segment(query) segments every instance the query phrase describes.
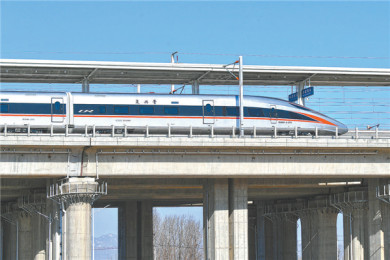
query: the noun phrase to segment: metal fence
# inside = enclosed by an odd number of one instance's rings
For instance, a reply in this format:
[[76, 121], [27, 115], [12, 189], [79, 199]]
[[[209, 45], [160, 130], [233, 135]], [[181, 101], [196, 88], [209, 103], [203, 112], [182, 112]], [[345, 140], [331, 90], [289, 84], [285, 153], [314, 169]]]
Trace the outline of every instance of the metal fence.
[[272, 128], [261, 128], [257, 127], [243, 128], [243, 135], [240, 136], [240, 129], [236, 127], [227, 128], [213, 127], [215, 126], [205, 127], [183, 127], [167, 125], [163, 126], [119, 126], [112, 125], [108, 126], [85, 125], [84, 127], [79, 127], [75, 128], [71, 125], [67, 125], [59, 127], [54, 125], [43, 126], [31, 125], [6, 125], [0, 125], [0, 136], [69, 136], [92, 137], [127, 137], [142, 136], [147, 138], [152, 136], [169, 137], [178, 137], [178, 136], [191, 138], [196, 137], [208, 137], [212, 138], [216, 137], [233, 138], [288, 138], [337, 139], [390, 139], [390, 130], [380, 130], [377, 128], [370, 130], [364, 130], [356, 128], [340, 136], [338, 129], [333, 133], [324, 133], [320, 128], [284, 128], [275, 126]]

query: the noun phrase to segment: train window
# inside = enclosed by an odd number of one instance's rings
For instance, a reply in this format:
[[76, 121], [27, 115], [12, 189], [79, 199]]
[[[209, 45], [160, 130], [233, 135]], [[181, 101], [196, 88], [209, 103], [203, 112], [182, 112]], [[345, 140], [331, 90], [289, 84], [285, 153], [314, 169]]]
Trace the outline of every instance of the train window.
[[119, 114], [128, 114], [129, 110], [128, 106], [114, 106], [114, 113]]
[[299, 114], [299, 113], [292, 112], [288, 113], [290, 114], [290, 118], [293, 119], [304, 120], [308, 120], [313, 121], [313, 119], [311, 119], [311, 118], [304, 115]]
[[277, 118], [278, 116], [277, 110], [275, 108], [271, 108], [270, 117], [273, 118]]
[[171, 107], [167, 106], [169, 107], [164, 107], [164, 114], [173, 115], [177, 115], [179, 114], [179, 110], [178, 107]]
[[264, 117], [264, 114], [262, 109], [260, 108], [248, 108], [248, 110], [249, 116], [254, 117]]
[[289, 117], [292, 119], [302, 119], [302, 116], [298, 114], [293, 112], [289, 112]]
[[154, 107], [152, 106], [140, 106], [139, 109], [139, 113], [142, 115], [150, 115], [154, 113]]
[[238, 111], [238, 107], [226, 107], [226, 108], [225, 112], [226, 111], [225, 115], [228, 116], [238, 116], [239, 112]]
[[206, 112], [212, 112], [212, 108], [213, 109], [211, 105], [209, 104], [208, 103], [205, 107]]
[[102, 114], [106, 113], [106, 106], [99, 106], [99, 113]]
[[278, 110], [277, 113], [279, 118], [287, 118], [285, 119], [291, 118], [290, 113], [289, 111], [283, 110]]
[[9, 112], [8, 111], [8, 104], [1, 104], [0, 108], [0, 112], [3, 113]]
[[60, 110], [61, 106], [60, 102], [58, 101], [54, 103], [54, 107], [56, 111], [57, 109], [57, 111]]

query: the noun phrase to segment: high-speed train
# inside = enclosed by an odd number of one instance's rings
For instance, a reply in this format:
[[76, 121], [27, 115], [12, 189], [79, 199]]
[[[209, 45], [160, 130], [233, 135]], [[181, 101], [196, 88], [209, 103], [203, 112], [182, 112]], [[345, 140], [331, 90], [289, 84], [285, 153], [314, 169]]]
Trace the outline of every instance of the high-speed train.
[[[178, 129], [192, 127], [199, 129], [210, 129], [210, 125], [217, 129], [230, 130], [234, 127], [240, 127], [239, 104], [239, 97], [231, 95], [183, 95], [149, 94], [99, 93], [43, 92], [2, 92], [1, 95], [0, 126], [7, 125], [8, 129], [12, 129], [12, 125], [48, 126], [53, 125], [54, 128], [64, 128], [66, 124], [74, 131], [82, 129], [86, 126], [122, 126], [126, 125], [128, 129], [139, 126], [149, 126], [155, 129], [169, 125]], [[319, 135], [334, 135], [337, 127], [338, 134], [345, 134], [348, 130], [345, 125], [329, 117], [305, 107], [283, 100], [274, 98], [253, 96], [244, 96], [243, 100], [244, 110], [243, 128], [256, 128], [258, 132], [266, 132], [276, 128], [282, 133], [291, 133], [298, 128], [300, 133], [313, 134], [316, 128]]]

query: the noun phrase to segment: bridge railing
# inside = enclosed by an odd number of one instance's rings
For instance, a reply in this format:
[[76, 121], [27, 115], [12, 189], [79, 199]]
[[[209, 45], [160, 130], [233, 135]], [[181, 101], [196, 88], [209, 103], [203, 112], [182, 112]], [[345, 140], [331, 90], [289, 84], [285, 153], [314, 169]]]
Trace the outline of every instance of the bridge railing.
[[[100, 137], [122, 137], [141, 136], [145, 137], [156, 136], [163, 136], [167, 137], [180, 136], [186, 136], [190, 138], [199, 136], [203, 137], [207, 136], [212, 138], [216, 137], [235, 138], [240, 137], [240, 129], [236, 127], [226, 128], [228, 127], [215, 127], [212, 125], [208, 127], [195, 127], [191, 126], [187, 127], [167, 125], [165, 126], [126, 126], [114, 126], [116, 125], [106, 126], [88, 125], [75, 127], [72, 125], [13, 125], [4, 124], [0, 126], [0, 136], [67, 136]], [[320, 138], [345, 139], [390, 139], [390, 130], [379, 130], [378, 128], [371, 130], [364, 130], [356, 128], [341, 135], [338, 129], [334, 132], [325, 132], [319, 128], [290, 128], [273, 126], [273, 128], [267, 128], [251, 127], [243, 128], [244, 137], [261, 138], [311, 138], [316, 139]]]

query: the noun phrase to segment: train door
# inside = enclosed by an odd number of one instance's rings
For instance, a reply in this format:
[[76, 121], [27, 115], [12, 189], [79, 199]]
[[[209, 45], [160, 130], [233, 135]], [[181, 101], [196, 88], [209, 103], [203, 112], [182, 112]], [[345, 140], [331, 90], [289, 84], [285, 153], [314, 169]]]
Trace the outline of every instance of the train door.
[[203, 123], [206, 124], [214, 124], [215, 122], [215, 116], [214, 101], [212, 100], [203, 100]]
[[65, 115], [64, 111], [64, 107], [63, 98], [52, 98], [51, 101], [51, 122], [60, 123], [62, 123], [64, 120]]
[[277, 123], [277, 119], [278, 117], [277, 112], [276, 105], [270, 105], [270, 114], [269, 112], [270, 120], [271, 124], [275, 124]]

